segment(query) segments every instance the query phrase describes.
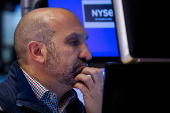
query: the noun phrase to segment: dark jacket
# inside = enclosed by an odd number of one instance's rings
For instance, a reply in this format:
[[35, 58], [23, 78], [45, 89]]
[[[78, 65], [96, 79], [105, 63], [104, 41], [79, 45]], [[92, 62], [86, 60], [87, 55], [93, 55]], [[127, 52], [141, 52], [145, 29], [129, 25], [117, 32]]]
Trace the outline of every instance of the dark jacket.
[[[31, 113], [38, 112], [47, 113], [51, 113], [50, 109], [43, 104], [41, 103], [32, 90], [31, 87], [28, 82], [18, 64], [16, 60], [12, 65], [10, 70], [4, 81], [0, 83], [0, 105], [5, 112], [12, 113]], [[76, 95], [76, 99], [70, 104], [66, 107], [66, 109], [67, 113], [81, 113], [85, 111], [85, 108], [81, 101], [79, 100], [77, 96]], [[71, 89], [75, 92], [76, 94], [75, 90]]]

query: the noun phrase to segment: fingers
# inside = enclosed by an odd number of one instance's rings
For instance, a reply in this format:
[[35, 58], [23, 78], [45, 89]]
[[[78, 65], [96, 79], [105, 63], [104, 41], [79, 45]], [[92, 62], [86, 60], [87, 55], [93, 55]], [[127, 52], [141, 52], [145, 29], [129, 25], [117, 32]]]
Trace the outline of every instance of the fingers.
[[[80, 86], [82, 88], [82, 87], [87, 87], [88, 90], [95, 90], [95, 85], [92, 79], [91, 79], [92, 78], [84, 74], [80, 74], [76, 76], [76, 78], [75, 79], [76, 81], [82, 81], [84, 84], [81, 83], [82, 85]], [[83, 86], [82, 85], [83, 85]], [[79, 89], [80, 89], [80, 88]]]
[[[81, 73], [82, 74], [80, 74], [75, 77], [75, 81], [80, 81], [84, 82], [84, 86], [86, 86], [89, 91], [90, 92], [94, 92], [98, 90], [100, 90], [100, 92], [102, 92], [104, 79], [102, 71], [99, 69], [86, 67], [86, 68], [83, 69]], [[90, 77], [86, 75], [91, 75], [91, 77]]]
[[89, 93], [90, 93], [88, 88], [83, 84], [78, 82], [78, 83], [75, 84], [74, 87], [75, 88], [81, 89], [79, 90], [82, 92], [83, 96], [84, 97], [88, 98], [90, 96]]
[[96, 85], [98, 84], [100, 84], [98, 85], [103, 84], [104, 79], [102, 71], [100, 69], [87, 67], [83, 69], [81, 73], [83, 74], [90, 75], [91, 75], [91, 76], [93, 80]]

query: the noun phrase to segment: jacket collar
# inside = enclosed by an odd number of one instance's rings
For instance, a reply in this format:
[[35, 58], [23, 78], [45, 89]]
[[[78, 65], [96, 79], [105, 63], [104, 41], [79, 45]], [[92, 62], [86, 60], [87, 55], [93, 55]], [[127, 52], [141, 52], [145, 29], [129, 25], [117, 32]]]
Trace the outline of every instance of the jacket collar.
[[[10, 72], [9, 70], [10, 78], [9, 75], [6, 79], [11, 81], [13, 80], [16, 82], [10, 82], [16, 87], [17, 87], [16, 105], [19, 106], [25, 106], [41, 112], [42, 112], [46, 111], [44, 112], [51, 111], [43, 104], [42, 104], [36, 96], [34, 92], [32, 91], [31, 87], [28, 82], [23, 73], [22, 70], [19, 65], [17, 61], [14, 61], [14, 62], [11, 67]], [[14, 79], [11, 79], [12, 78]]]

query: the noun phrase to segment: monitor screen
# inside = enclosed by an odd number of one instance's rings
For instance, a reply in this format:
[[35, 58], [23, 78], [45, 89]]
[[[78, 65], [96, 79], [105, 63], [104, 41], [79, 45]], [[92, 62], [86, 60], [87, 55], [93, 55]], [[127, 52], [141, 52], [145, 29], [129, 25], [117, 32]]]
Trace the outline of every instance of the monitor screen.
[[119, 60], [119, 51], [116, 33], [114, 18], [113, 10], [112, 5], [112, 0], [48, 0], [48, 7], [53, 7], [64, 8], [69, 10], [75, 14], [80, 20], [85, 28], [89, 36], [88, 40], [86, 42], [89, 49], [92, 54], [93, 57], [91, 61], [94, 62], [100, 63], [111, 62], [111, 61], [115, 62]]

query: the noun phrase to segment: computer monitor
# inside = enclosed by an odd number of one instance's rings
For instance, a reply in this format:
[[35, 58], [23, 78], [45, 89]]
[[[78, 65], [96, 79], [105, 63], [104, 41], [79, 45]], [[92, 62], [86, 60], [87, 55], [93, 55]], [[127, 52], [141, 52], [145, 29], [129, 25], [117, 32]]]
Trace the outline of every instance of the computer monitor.
[[86, 42], [89, 49], [92, 54], [92, 61], [91, 59], [90, 63], [100, 63], [115, 62], [119, 62], [120, 60], [119, 54], [119, 50], [116, 32], [114, 18], [113, 9], [112, 0], [44, 0], [47, 4], [48, 2], [48, 7], [53, 7], [64, 8], [69, 10], [75, 14], [80, 20], [85, 28], [89, 36], [89, 38]]
[[119, 45], [121, 61], [126, 64], [131, 63], [155, 62], [170, 62], [169, 41], [169, 29], [170, 21], [168, 13], [169, 15], [169, 10], [168, 1], [152, 0], [146, 0], [148, 1], [140, 0], [113, 0], [113, 10], [115, 18], [116, 28]]
[[170, 64], [166, 63], [156, 63], [136, 64], [108, 63], [105, 67], [105, 78], [103, 102], [103, 112], [101, 113], [143, 113], [148, 112], [152, 113], [157, 112], [161, 113], [170, 112], [169, 105], [170, 98], [169, 95], [170, 95], [169, 88], [170, 85], [169, 80], [167, 74], [169, 71]]

